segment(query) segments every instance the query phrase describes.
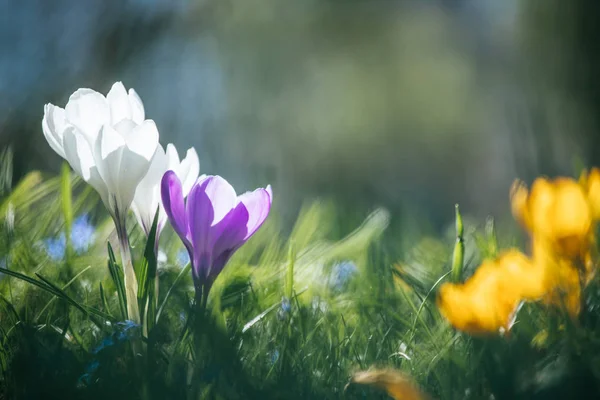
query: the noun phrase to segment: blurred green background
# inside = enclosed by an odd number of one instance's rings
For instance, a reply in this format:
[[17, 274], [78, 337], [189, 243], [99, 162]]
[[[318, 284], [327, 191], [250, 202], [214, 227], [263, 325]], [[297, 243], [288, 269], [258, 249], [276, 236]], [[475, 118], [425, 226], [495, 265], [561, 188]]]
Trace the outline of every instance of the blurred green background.
[[84, 86], [106, 93], [116, 79], [137, 90], [145, 103], [147, 117], [157, 121], [163, 145], [173, 141], [180, 149], [195, 146], [200, 156], [202, 173], [222, 174], [241, 190], [272, 183], [283, 218], [293, 222], [303, 200], [319, 197], [333, 198], [346, 212], [364, 215], [377, 206], [384, 206], [397, 215], [419, 212], [430, 217], [434, 228], [441, 228], [451, 221], [454, 202], [476, 217], [508, 212], [507, 191], [514, 177], [530, 180], [537, 174], [572, 174], [578, 161], [588, 164], [600, 162], [597, 130], [600, 102], [597, 17], [600, 6], [593, 0], [369, 0], [70, 0], [6, 1], [0, 8], [0, 147], [10, 143], [15, 151], [15, 181], [30, 170], [58, 171], [60, 160], [45, 143], [40, 129], [44, 102], [63, 106], [72, 92]]

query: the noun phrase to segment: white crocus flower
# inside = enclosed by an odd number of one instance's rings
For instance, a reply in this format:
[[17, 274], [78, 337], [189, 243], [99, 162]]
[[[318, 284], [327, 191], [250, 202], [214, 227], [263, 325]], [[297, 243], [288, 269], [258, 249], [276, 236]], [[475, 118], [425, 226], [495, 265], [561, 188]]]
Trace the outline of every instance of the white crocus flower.
[[156, 211], [159, 210], [159, 214], [157, 228], [157, 236], [156, 243], [158, 243], [158, 236], [167, 219], [166, 213], [162, 205], [160, 189], [161, 180], [166, 171], [170, 170], [174, 171], [182, 183], [184, 197], [186, 197], [199, 175], [199, 161], [198, 156], [194, 148], [187, 149], [186, 157], [180, 161], [178, 153], [173, 144], [168, 144], [165, 152], [161, 146], [158, 146], [156, 153], [148, 172], [138, 185], [133, 202], [132, 208], [139, 224], [147, 235], [149, 234]]
[[90, 89], [80, 89], [71, 95], [65, 109], [49, 104], [45, 106], [42, 124], [44, 134], [52, 149], [69, 163], [76, 173], [97, 190], [113, 218], [123, 220], [133, 200], [136, 188], [148, 171], [158, 145], [159, 133], [153, 120], [144, 120], [144, 108], [141, 100], [134, 90], [130, 89], [128, 94], [121, 82], [116, 82], [106, 97], [99, 93]]
[[158, 147], [159, 133], [153, 120], [146, 120], [142, 101], [133, 89], [127, 91], [121, 82], [117, 82], [112, 87], [106, 97], [92, 89], [80, 89], [71, 95], [65, 109], [49, 104], [45, 105], [42, 126], [44, 135], [52, 149], [69, 163], [76, 173], [96, 189], [114, 221], [119, 238], [125, 282], [129, 318], [139, 324], [140, 318], [137, 303], [137, 282], [133, 268], [125, 224], [127, 212], [133, 200], [137, 187], [148, 171]]

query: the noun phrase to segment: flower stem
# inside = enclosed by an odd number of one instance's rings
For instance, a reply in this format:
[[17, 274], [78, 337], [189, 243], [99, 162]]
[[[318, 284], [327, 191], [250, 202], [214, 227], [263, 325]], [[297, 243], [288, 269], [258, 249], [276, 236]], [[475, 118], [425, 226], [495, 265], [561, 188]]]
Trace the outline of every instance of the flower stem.
[[137, 299], [138, 288], [138, 284], [132, 262], [129, 241], [126, 228], [126, 222], [124, 217], [120, 217], [118, 212], [115, 218], [115, 224], [119, 241], [120, 250], [124, 275], [124, 281], [127, 304], [128, 319], [139, 325], [141, 321]]
[[[156, 309], [158, 309], [159, 289], [158, 268], [158, 260], [157, 263], [157, 267], [155, 273], [154, 281], [154, 285], [155, 295], [154, 293], [155, 303]], [[154, 248], [155, 256], [157, 260], [158, 258], [159, 246], [159, 239], [160, 229], [159, 231], [157, 227], [157, 231], [155, 239]]]

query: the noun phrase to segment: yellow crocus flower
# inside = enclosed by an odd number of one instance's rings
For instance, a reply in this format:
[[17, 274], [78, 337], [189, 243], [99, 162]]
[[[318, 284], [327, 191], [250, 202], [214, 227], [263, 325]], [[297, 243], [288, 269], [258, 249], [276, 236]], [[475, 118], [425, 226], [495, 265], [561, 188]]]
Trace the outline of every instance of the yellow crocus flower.
[[535, 180], [530, 192], [520, 181], [515, 182], [511, 190], [511, 204], [514, 216], [532, 236], [538, 236], [543, 238], [553, 245], [556, 252], [565, 257], [572, 258], [580, 258], [587, 253], [593, 234], [594, 223], [591, 205], [583, 186], [572, 179], [566, 178], [559, 178], [551, 180], [542, 177]]
[[528, 258], [516, 250], [509, 250], [501, 255], [497, 260], [485, 260], [472, 277], [463, 284], [457, 284], [447, 283], [441, 286], [437, 302], [440, 312], [455, 328], [475, 335], [486, 334], [510, 329], [514, 319], [514, 315], [525, 294], [531, 297], [543, 295], [543, 288], [540, 284], [539, 273], [533, 266]]
[[567, 258], [561, 257], [555, 253], [551, 244], [544, 240], [539, 238], [533, 238], [533, 257], [536, 268], [543, 271], [542, 283], [544, 287], [545, 294], [543, 298], [544, 303], [553, 305], [564, 308], [571, 316], [578, 316], [581, 306], [581, 295], [582, 287], [587, 279], [586, 270], [583, 265], [578, 265], [572, 260]]

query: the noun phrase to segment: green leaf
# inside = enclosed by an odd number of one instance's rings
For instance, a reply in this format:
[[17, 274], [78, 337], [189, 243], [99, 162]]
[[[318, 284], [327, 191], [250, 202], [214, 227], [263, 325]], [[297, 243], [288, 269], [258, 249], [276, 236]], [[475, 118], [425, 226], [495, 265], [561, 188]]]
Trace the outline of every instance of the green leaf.
[[[91, 307], [82, 305], [69, 296], [61, 289], [39, 274], [36, 274], [40, 281], [15, 271], [0, 267], [0, 272], [27, 282], [44, 290], [60, 298], [89, 317], [93, 315], [108, 320], [112, 320], [109, 316]], [[103, 327], [103, 324], [93, 319], [91, 320], [100, 327]]]
[[[146, 327], [145, 331], [149, 333], [155, 325], [156, 315], [155, 285], [157, 266], [157, 258], [155, 252], [155, 247], [159, 210], [157, 208], [151, 229], [149, 233], [144, 252], [144, 257], [140, 266], [137, 277], [139, 282], [138, 295], [138, 302], [142, 315], [142, 321], [145, 321]], [[144, 309], [146, 311], [144, 316]]]
[[[61, 290], [64, 290], [77, 280], [77, 278], [90, 269], [91, 269], [91, 266], [89, 266], [82, 270], [75, 276], [66, 284], [63, 286]], [[46, 310], [52, 303], [56, 297], [50, 300], [38, 314], [36, 318], [35, 317], [36, 322]]]
[[13, 321], [15, 324], [21, 320], [19, 315], [13, 305], [6, 297], [1, 294], [0, 295], [0, 299], [6, 304], [6, 308], [9, 313], [10, 314], [14, 317], [14, 321]]
[[68, 265], [70, 265], [72, 254], [71, 231], [72, 231], [73, 217], [72, 192], [71, 181], [71, 176], [69, 164], [65, 161], [62, 165], [61, 174], [61, 187], [62, 209], [64, 220], [65, 246], [66, 260]]
[[99, 288], [101, 301], [105, 312], [112, 317], [112, 314], [110, 310], [102, 284], [103, 283], [100, 283]]
[[167, 292], [163, 301], [158, 309], [157, 315], [156, 318], [157, 324], [163, 310], [166, 305], [172, 291], [175, 287], [181, 278], [182, 277], [189, 273], [191, 269], [191, 263], [188, 263], [180, 272]]
[[87, 310], [80, 304], [67, 295], [64, 291], [52, 283], [47, 279], [40, 274], [36, 273], [35, 275], [56, 293], [56, 296], [61, 298], [66, 301], [73, 306], [83, 312], [87, 314]]
[[13, 164], [13, 153], [11, 147], [5, 147], [0, 153], [0, 197], [10, 192], [12, 186]]
[[108, 262], [108, 266], [109, 272], [114, 283], [117, 291], [117, 295], [122, 319], [125, 320], [128, 318], [127, 311], [127, 302], [124, 283], [124, 278], [122, 270], [116, 262], [115, 254], [109, 241], [107, 246], [109, 258]]

